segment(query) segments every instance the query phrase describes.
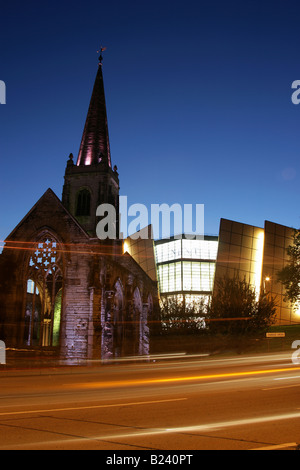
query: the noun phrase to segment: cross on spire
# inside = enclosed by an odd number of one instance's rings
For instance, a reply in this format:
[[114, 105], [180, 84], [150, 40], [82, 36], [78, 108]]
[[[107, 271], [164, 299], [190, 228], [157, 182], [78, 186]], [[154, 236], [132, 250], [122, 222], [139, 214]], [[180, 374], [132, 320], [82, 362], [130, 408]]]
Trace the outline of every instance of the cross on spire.
[[101, 45], [100, 50], [97, 51], [97, 53], [100, 53], [99, 60], [99, 65], [102, 65], [103, 58], [102, 53], [103, 52], [106, 50], [106, 47], [102, 47]]

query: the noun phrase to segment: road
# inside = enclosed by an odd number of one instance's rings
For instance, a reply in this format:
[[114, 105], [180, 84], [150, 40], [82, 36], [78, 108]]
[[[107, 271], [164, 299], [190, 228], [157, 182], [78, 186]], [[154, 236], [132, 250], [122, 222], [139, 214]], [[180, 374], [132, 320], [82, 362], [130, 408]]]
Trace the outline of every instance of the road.
[[135, 363], [127, 362], [102, 366], [94, 364], [90, 367], [46, 369], [30, 371], [25, 370], [0, 372], [0, 450], [17, 449], [60, 449], [134, 451], [177, 451], [183, 454], [195, 450], [271, 450], [275, 449], [294, 450], [300, 442], [300, 366], [292, 362], [291, 353], [229, 358], [191, 357], [153, 358], [148, 363]]

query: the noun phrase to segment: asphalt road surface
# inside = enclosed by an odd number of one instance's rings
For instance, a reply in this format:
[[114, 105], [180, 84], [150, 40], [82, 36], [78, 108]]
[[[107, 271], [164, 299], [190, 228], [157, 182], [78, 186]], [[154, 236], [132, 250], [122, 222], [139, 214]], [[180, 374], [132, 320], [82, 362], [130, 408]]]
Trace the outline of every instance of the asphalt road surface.
[[89, 367], [30, 370], [23, 369], [11, 371], [0, 370], [0, 450], [42, 449], [140, 451], [177, 451], [181, 455], [191, 455], [193, 450], [295, 450], [300, 442], [300, 366], [292, 362], [290, 352], [260, 356], [242, 356], [234, 358], [221, 358], [178, 356], [152, 358], [149, 362], [128, 362], [103, 365], [93, 364]]

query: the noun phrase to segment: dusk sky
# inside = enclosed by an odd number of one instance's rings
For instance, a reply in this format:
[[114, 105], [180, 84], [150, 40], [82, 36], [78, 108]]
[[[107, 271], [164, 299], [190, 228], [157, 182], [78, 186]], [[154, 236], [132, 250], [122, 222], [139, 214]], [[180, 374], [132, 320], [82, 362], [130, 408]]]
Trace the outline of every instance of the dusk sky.
[[6, 105], [0, 105], [0, 147], [1, 169], [0, 204], [0, 240], [4, 240], [49, 187], [61, 198], [65, 166], [71, 151], [76, 160], [98, 64], [98, 48], [105, 46], [103, 69], [112, 161], [118, 168], [120, 180], [120, 195], [127, 196], [129, 204], [140, 203], [148, 205], [156, 203], [205, 204], [205, 234], [218, 234], [220, 217], [263, 227], [264, 220], [300, 228], [300, 106], [292, 103], [292, 82], [300, 79], [300, 49], [299, 0], [173, 1], [125, 1], [53, 1], [1, 2], [0, 58], [0, 79], [6, 83]]

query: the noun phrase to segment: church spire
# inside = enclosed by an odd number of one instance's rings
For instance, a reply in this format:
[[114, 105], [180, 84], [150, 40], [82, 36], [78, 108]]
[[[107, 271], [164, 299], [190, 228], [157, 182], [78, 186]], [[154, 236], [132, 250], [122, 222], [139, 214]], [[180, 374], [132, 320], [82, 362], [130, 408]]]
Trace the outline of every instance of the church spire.
[[77, 167], [82, 165], [86, 166], [101, 163], [108, 165], [111, 169], [111, 161], [109, 139], [106, 107], [102, 69], [102, 52], [106, 48], [101, 48], [97, 73], [88, 111], [80, 147], [77, 162]]
[[97, 208], [102, 204], [112, 204], [116, 209], [116, 213], [118, 218], [119, 211], [118, 207], [119, 201], [119, 179], [116, 167], [112, 168], [111, 163], [110, 150], [105, 100], [102, 71], [102, 55], [100, 55], [98, 69], [91, 98], [80, 147], [77, 161], [74, 165], [72, 153], [70, 156], [66, 166], [62, 199], [63, 203], [66, 208], [77, 220], [90, 236], [96, 237], [96, 228], [98, 219], [97, 212]]

